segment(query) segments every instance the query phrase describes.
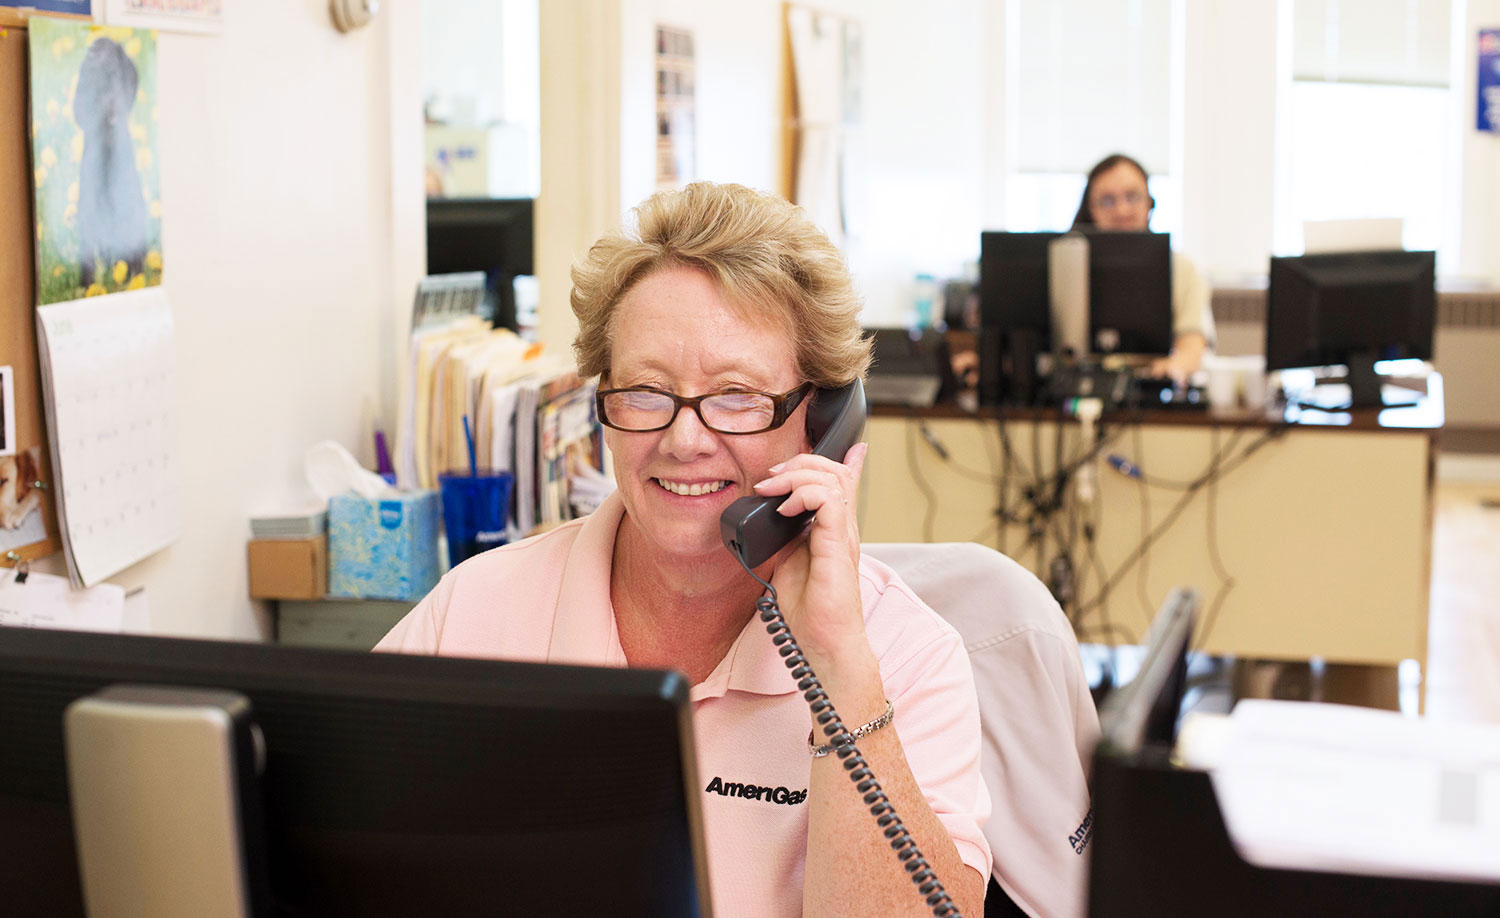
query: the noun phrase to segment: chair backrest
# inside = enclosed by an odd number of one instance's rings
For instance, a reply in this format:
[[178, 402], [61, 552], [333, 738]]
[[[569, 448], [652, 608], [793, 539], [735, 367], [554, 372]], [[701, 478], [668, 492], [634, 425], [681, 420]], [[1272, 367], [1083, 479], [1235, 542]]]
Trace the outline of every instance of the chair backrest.
[[1099, 724], [1071, 625], [1046, 587], [1024, 567], [999, 552], [977, 543], [864, 543], [862, 552], [892, 568], [914, 593], [957, 629], [968, 651], [978, 694], [983, 736], [981, 769], [992, 798], [993, 812], [985, 830], [995, 857], [993, 877], [1016, 904], [1032, 915], [1083, 915], [1087, 859], [1082, 856], [1092, 830], [1087, 775], [1099, 734]]

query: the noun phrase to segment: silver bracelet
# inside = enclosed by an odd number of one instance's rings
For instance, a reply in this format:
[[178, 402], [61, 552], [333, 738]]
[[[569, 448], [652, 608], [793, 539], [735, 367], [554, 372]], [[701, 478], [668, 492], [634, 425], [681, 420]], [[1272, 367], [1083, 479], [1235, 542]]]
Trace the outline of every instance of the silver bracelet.
[[[894, 714], [892, 702], [887, 698], [884, 712], [877, 718], [849, 732], [850, 742], [854, 742], [884, 727], [892, 722]], [[814, 745], [814, 733], [810, 730], [808, 740], [809, 751], [812, 757], [823, 757], [833, 752], [836, 748], [834, 744]]]

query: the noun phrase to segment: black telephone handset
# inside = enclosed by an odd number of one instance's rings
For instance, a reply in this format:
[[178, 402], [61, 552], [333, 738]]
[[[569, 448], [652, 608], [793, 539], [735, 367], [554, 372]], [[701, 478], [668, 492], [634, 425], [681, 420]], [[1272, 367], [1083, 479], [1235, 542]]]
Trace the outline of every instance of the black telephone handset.
[[[747, 496], [734, 501], [721, 515], [721, 534], [726, 546], [750, 568], [758, 567], [797, 537], [813, 518], [812, 510], [789, 518], [777, 512], [777, 507], [786, 500], [786, 494], [769, 497]], [[814, 444], [813, 453], [840, 462], [861, 437], [867, 413], [867, 407], [862, 381], [857, 379], [838, 389], [816, 389], [806, 414], [806, 422], [809, 438]]]
[[[922, 854], [857, 747], [787, 625], [778, 603], [775, 588], [753, 571], [798, 536], [813, 517], [813, 511], [787, 518], [776, 511], [786, 495], [767, 497], [747, 497], [736, 500], [721, 514], [721, 534], [725, 545], [766, 592], [756, 601], [756, 610], [798, 688], [850, 780], [854, 783], [902, 868], [937, 918], [963, 918], [955, 904]], [[838, 389], [817, 389], [806, 415], [809, 438], [815, 444], [813, 452], [840, 462], [862, 435], [867, 409], [863, 383], [858, 379]]]

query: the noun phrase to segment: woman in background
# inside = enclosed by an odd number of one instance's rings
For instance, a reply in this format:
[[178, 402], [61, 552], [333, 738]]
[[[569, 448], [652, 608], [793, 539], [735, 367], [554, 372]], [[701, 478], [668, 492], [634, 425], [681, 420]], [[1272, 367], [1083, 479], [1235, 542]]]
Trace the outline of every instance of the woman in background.
[[[1086, 186], [1072, 228], [1127, 232], [1147, 232], [1155, 203], [1148, 189], [1148, 174], [1136, 160], [1123, 154], [1113, 154], [1101, 160], [1089, 173]], [[1170, 378], [1182, 385], [1199, 367], [1214, 338], [1209, 288], [1189, 258], [1174, 251], [1172, 255], [1172, 301], [1174, 341], [1170, 355], [1153, 361], [1150, 367], [1152, 375]]]

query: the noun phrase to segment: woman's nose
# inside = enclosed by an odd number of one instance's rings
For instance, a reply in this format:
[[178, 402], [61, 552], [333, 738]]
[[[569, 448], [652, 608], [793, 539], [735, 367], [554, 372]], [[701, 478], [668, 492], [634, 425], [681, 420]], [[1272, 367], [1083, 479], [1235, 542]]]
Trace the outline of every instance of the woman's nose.
[[714, 434], [703, 423], [695, 411], [691, 407], [683, 406], [672, 423], [662, 434], [661, 449], [671, 455], [681, 458], [702, 454], [711, 450], [714, 442]]

